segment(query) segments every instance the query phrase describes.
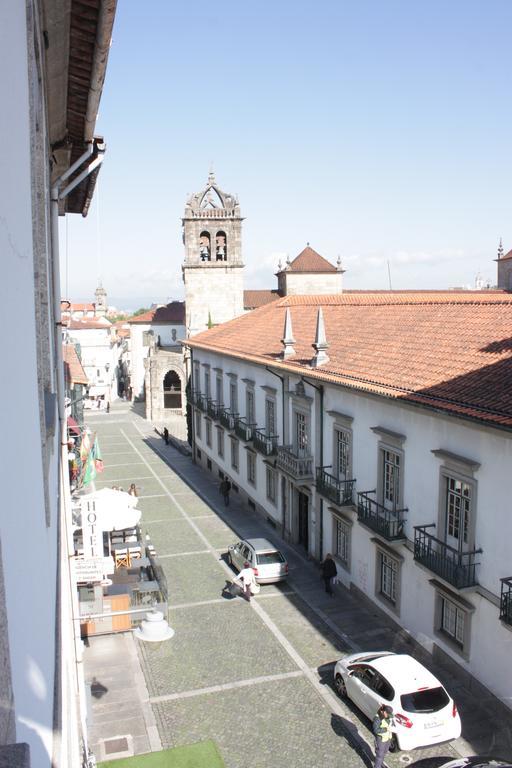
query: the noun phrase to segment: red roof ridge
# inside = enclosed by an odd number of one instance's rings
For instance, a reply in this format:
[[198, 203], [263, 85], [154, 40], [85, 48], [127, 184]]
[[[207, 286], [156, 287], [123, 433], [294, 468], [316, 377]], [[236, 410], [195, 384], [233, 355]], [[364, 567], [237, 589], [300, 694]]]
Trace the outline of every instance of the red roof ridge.
[[313, 272], [324, 273], [326, 272], [333, 273], [337, 272], [336, 267], [312, 248], [308, 244], [288, 266], [284, 271], [299, 272]]

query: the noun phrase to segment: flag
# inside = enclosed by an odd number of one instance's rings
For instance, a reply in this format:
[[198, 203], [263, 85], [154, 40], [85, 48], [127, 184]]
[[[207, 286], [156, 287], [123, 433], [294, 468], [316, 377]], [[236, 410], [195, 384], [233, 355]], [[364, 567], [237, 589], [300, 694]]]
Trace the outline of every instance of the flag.
[[96, 472], [101, 473], [104, 469], [104, 462], [103, 462], [99, 445], [97, 438], [96, 437], [91, 452]]
[[85, 470], [83, 480], [83, 484], [84, 486], [88, 484], [94, 480], [96, 476], [96, 472], [95, 463], [92, 456], [92, 450], [88, 456], [86, 462]]

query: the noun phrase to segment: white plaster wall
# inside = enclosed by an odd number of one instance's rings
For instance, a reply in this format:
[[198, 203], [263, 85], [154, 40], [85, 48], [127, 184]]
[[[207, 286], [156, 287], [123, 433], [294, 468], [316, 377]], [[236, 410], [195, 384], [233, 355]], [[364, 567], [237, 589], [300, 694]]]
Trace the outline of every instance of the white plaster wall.
[[[104, 390], [105, 396], [113, 400], [117, 398], [117, 387], [114, 377], [115, 372], [122, 349], [116, 344], [112, 344], [111, 329], [108, 327], [104, 329], [71, 329], [68, 334], [72, 340], [80, 344], [82, 365], [91, 386], [97, 387], [99, 391]], [[108, 373], [106, 369], [107, 363], [109, 367]]]
[[328, 295], [342, 293], [342, 272], [332, 273], [300, 273], [286, 272], [284, 275], [286, 295]]

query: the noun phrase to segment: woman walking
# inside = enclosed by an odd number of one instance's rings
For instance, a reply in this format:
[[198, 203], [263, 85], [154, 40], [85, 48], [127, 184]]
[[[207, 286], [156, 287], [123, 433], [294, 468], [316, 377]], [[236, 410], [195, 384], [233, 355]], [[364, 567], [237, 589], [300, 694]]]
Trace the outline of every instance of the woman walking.
[[330, 553], [327, 553], [324, 560], [321, 564], [322, 574], [322, 578], [324, 581], [325, 586], [325, 590], [330, 596], [334, 597], [332, 586], [332, 581], [337, 575], [337, 570], [335, 562]]

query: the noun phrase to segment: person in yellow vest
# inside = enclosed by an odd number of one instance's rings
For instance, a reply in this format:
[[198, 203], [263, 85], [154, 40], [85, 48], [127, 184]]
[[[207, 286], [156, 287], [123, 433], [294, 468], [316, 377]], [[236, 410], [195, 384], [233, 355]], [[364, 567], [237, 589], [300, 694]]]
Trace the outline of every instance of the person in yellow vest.
[[393, 737], [392, 727], [394, 726], [393, 715], [393, 708], [382, 704], [373, 720], [372, 727], [375, 739], [375, 753], [376, 757], [375, 761], [374, 768], [382, 768], [385, 757], [390, 748]]

